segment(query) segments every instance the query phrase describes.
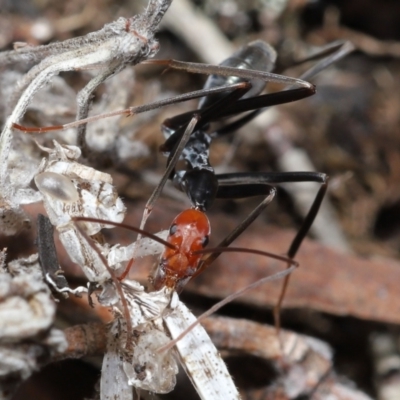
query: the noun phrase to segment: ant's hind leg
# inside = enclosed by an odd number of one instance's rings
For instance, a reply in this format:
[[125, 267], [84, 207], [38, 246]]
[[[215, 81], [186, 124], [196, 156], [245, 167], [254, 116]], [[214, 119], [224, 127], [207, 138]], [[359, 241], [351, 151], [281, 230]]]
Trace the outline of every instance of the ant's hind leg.
[[[293, 240], [288, 250], [287, 254], [290, 259], [293, 259], [297, 253], [297, 252], [308, 232], [317, 215], [323, 200], [326, 194], [328, 186], [328, 179], [326, 176], [326, 181], [322, 183], [320, 189], [319, 189], [312, 205], [304, 220], [302, 225]], [[277, 303], [275, 306], [273, 311], [274, 315], [275, 325], [278, 332], [280, 331], [281, 325], [281, 319], [280, 317], [282, 305], [287, 289], [289, 283], [290, 275], [287, 275], [284, 279]], [[289, 263], [287, 267], [290, 267]]]
[[[218, 244], [218, 248], [229, 246], [234, 240], [244, 232], [265, 209], [272, 201], [276, 194], [276, 188], [272, 186], [264, 184], [261, 185], [257, 184], [252, 184], [248, 185], [233, 185], [230, 187], [219, 186], [217, 197], [222, 198], [244, 198], [243, 193], [246, 192], [248, 197], [256, 195], [267, 195], [240, 224], [230, 232], [226, 238]], [[199, 268], [198, 273], [202, 272], [221, 254], [217, 252], [211, 254], [203, 260]]]
[[[265, 191], [273, 185], [284, 183], [307, 182], [315, 182], [321, 185], [307, 214], [301, 227], [294, 238], [288, 250], [287, 254], [290, 259], [294, 258], [300, 246], [307, 234], [317, 215], [323, 200], [326, 194], [328, 185], [328, 176], [322, 173], [304, 171], [306, 172], [270, 172], [248, 173], [222, 174], [216, 175], [220, 184], [220, 190], [216, 197], [222, 198], [227, 197], [233, 198], [246, 197], [265, 194]], [[280, 311], [289, 281], [289, 276], [286, 275], [277, 304], [274, 309], [275, 322], [278, 332], [280, 328]], [[252, 221], [245, 226], [247, 227]], [[245, 186], [246, 190], [242, 190]]]

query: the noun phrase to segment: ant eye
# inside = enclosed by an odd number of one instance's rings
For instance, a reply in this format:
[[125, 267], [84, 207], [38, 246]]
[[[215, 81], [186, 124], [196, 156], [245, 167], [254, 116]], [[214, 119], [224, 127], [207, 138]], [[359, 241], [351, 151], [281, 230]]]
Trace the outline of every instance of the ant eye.
[[169, 236], [170, 234], [171, 236], [175, 234], [177, 230], [177, 224], [173, 224], [170, 228], [169, 232]]
[[204, 236], [202, 239], [202, 246], [205, 247], [208, 245], [209, 241], [209, 236]]

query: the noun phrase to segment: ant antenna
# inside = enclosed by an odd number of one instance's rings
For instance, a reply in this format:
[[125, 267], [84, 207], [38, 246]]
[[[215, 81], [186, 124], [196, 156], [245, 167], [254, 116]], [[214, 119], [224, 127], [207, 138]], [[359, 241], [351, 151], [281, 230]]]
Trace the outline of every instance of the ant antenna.
[[[121, 283], [120, 282], [115, 275], [114, 271], [110, 268], [107, 261], [104, 256], [94, 242], [80, 226], [76, 223], [75, 225], [77, 229], [87, 242], [98, 255], [105, 267], [109, 273], [118, 293], [122, 305], [123, 311], [123, 315], [125, 319], [127, 327], [126, 348], [128, 348], [130, 344], [133, 340], [133, 329], [132, 320], [130, 315], [127, 301], [122, 289]], [[83, 217], [76, 217], [72, 218], [72, 222], [78, 222], [86, 219]], [[95, 220], [93, 221], [87, 221], [90, 222], [96, 222], [100, 220]]]
[[[190, 325], [173, 340], [172, 340], [166, 345], [159, 348], [157, 352], [161, 353], [170, 349], [197, 325], [204, 319], [217, 311], [225, 305], [229, 303], [253, 289], [254, 289], [267, 282], [277, 280], [287, 276], [293, 272], [298, 266], [298, 263], [292, 260], [293, 266], [284, 270], [269, 276], [263, 278], [232, 294], [228, 296], [224, 299], [216, 304], [208, 310], [199, 316], [195, 322]], [[262, 254], [261, 250], [258, 254]]]

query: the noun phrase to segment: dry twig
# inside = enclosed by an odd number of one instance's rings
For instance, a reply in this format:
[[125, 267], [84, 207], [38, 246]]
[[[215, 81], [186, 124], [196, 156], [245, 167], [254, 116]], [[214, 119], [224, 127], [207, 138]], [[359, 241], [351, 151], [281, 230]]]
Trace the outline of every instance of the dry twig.
[[[13, 137], [13, 131], [12, 124], [20, 121], [37, 91], [51, 81], [53, 77], [63, 71], [95, 69], [100, 72], [78, 93], [78, 107], [77, 118], [81, 119], [87, 116], [92, 94], [96, 88], [111, 76], [119, 72], [128, 64], [135, 64], [154, 55], [158, 49], [158, 44], [154, 36], [160, 21], [170, 4], [172, 0], [150, 0], [145, 13], [129, 18], [120, 18], [116, 21], [106, 25], [100, 30], [81, 37], [72, 39], [62, 42], [34, 48], [27, 47], [0, 54], [0, 67], [11, 65], [22, 62], [41, 62], [30, 70], [20, 82], [13, 96], [16, 100], [13, 110], [8, 117], [0, 139], [0, 177], [2, 225], [2, 231], [6, 234], [12, 234], [21, 229], [26, 222], [26, 217], [21, 211], [19, 205], [22, 196], [24, 203], [39, 201], [37, 194], [26, 189], [32, 179], [32, 175], [26, 172], [18, 175], [18, 179], [14, 181], [8, 170], [8, 161], [14, 151], [19, 153], [17, 157], [21, 157], [22, 148], [14, 149], [12, 145]], [[78, 130], [78, 141], [83, 149], [87, 151], [85, 136], [86, 126], [82, 125]], [[32, 171], [32, 165], [24, 166], [18, 166]]]

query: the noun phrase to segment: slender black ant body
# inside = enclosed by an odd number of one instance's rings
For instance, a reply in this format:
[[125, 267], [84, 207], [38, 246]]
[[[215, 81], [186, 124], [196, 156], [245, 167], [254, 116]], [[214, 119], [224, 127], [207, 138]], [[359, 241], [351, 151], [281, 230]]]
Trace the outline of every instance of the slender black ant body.
[[[326, 47], [321, 53], [304, 61], [327, 55], [328, 56], [309, 70], [298, 80], [274, 74], [273, 81], [291, 85], [297, 84], [302, 86], [274, 93], [261, 95], [268, 81], [261, 73], [258, 77], [256, 71], [272, 72], [275, 65], [276, 51], [263, 41], [257, 40], [243, 47], [214, 69], [216, 73], [210, 70], [209, 66], [202, 66], [209, 73], [213, 73], [207, 80], [203, 89], [204, 96], [199, 103], [199, 109], [181, 114], [164, 121], [162, 128], [166, 141], [160, 149], [168, 155], [168, 164], [175, 164], [176, 158], [172, 161], [180, 144], [183, 151], [180, 157], [184, 159], [187, 165], [187, 170], [176, 171], [173, 167], [169, 176], [180, 189], [186, 193], [194, 208], [204, 211], [210, 208], [216, 198], [243, 198], [261, 195], [267, 196], [264, 200], [219, 246], [227, 246], [248, 227], [261, 212], [272, 200], [276, 192], [274, 185], [282, 183], [301, 182], [316, 182], [322, 184], [300, 228], [292, 242], [287, 253], [288, 258], [293, 259], [313, 223], [327, 190], [328, 177], [325, 173], [313, 172], [264, 172], [216, 174], [209, 161], [209, 148], [212, 140], [232, 133], [246, 124], [270, 106], [299, 100], [315, 94], [315, 87], [307, 82], [300, 80], [310, 78], [354, 49], [350, 43], [334, 43]], [[220, 121], [245, 112], [249, 112], [232, 122], [228, 122], [221, 128], [208, 134], [211, 122]], [[275, 317], [279, 328], [279, 312], [290, 276], [286, 276], [275, 312]], [[166, 62], [154, 60], [149, 63], [166, 64], [178, 69], [180, 63], [172, 61]], [[255, 74], [251, 79], [240, 76], [240, 70], [252, 70]], [[206, 268], [219, 254], [212, 254], [203, 264], [202, 270]], [[190, 72], [202, 72], [192, 68], [192, 64], [185, 64], [181, 68]], [[209, 94], [214, 88], [227, 88], [224, 92]], [[185, 145], [181, 146], [185, 134], [189, 137]], [[229, 75], [228, 68], [235, 68], [234, 75]]]

